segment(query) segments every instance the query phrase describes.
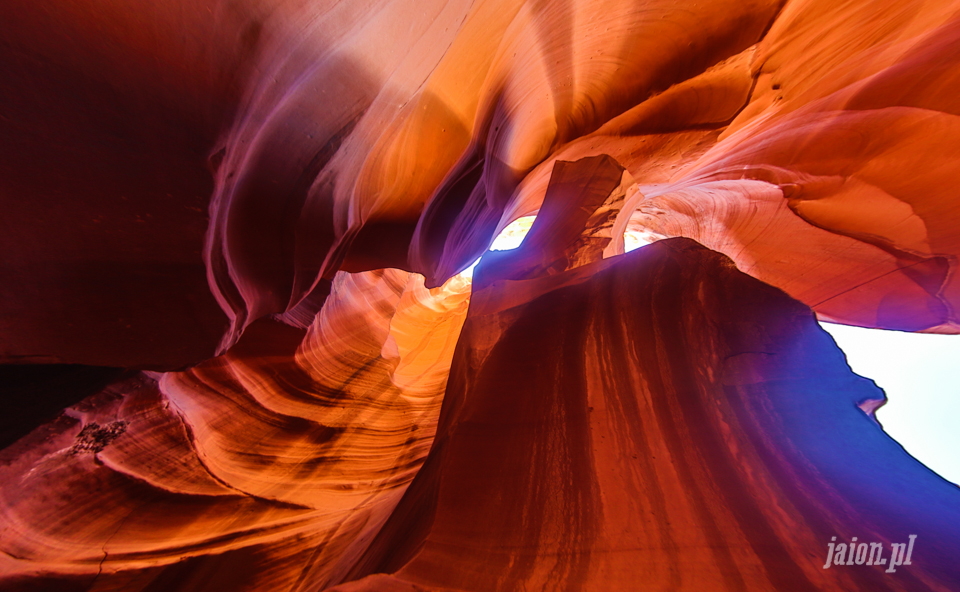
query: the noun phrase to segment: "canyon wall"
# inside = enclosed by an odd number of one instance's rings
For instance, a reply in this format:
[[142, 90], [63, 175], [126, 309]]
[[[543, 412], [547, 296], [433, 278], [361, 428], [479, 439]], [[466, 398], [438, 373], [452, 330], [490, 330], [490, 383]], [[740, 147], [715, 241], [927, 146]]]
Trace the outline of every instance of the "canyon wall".
[[[958, 333], [960, 212], [953, 181], [960, 171], [960, 2], [508, 0], [214, 0], [125, 3], [111, 0], [13, 0], [0, 5], [0, 347], [11, 443], [0, 452], [0, 589], [22, 590], [383, 590], [650, 589], [955, 589], [960, 491], [908, 456], [875, 422], [883, 391], [854, 374], [816, 320], [909, 331]], [[917, 534], [915, 561], [891, 573], [865, 566], [822, 568], [831, 537], [898, 544]], [[520, 249], [486, 252], [496, 234], [519, 216], [539, 215]], [[624, 231], [658, 242], [624, 255]], [[458, 274], [484, 254], [472, 278]]]

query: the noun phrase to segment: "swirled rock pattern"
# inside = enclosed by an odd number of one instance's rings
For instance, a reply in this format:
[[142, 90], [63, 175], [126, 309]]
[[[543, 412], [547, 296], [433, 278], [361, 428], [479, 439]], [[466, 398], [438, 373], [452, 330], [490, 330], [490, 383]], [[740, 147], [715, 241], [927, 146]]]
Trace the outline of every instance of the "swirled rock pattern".
[[[632, 253], [556, 275], [492, 285], [475, 293], [454, 362], [435, 444], [420, 473], [353, 575], [380, 573], [334, 588], [341, 591], [374, 590], [678, 590], [952, 590], [960, 576], [960, 569], [951, 558], [960, 539], [960, 491], [920, 464], [884, 433], [868, 411], [885, 397], [872, 382], [850, 373], [838, 349], [807, 307], [736, 270], [731, 260], [685, 239], [670, 239]], [[824, 567], [828, 542], [840, 532], [885, 545], [907, 541], [911, 532], [924, 540], [924, 559], [891, 573], [864, 565]]]
[[395, 270], [338, 275], [323, 311], [306, 330], [267, 320], [252, 324], [242, 340], [226, 354], [181, 373], [141, 375], [113, 385], [2, 452], [0, 507], [5, 528], [0, 536], [0, 570], [5, 586], [94, 589], [187, 589], [314, 589], [340, 577], [381, 525], [416, 472], [432, 442], [451, 359], [465, 314], [470, 285], [458, 278], [433, 291], [423, 288], [423, 277]]
[[[12, 444], [0, 451], [0, 588], [31, 590], [389, 590], [629, 589], [641, 580], [654, 589], [950, 589], [960, 578], [950, 562], [960, 548], [957, 490], [906, 456], [871, 419], [883, 394], [853, 375], [811, 316], [870, 327], [960, 333], [960, 207], [953, 182], [960, 172], [960, 1], [700, 0], [163, 0], [9, 0], [0, 4], [0, 352]], [[916, 563], [897, 572], [817, 565], [831, 536], [896, 542], [917, 533]], [[459, 275], [512, 219], [538, 213], [526, 243], [515, 251], [485, 254], [472, 281]], [[664, 242], [624, 256], [624, 231]]]

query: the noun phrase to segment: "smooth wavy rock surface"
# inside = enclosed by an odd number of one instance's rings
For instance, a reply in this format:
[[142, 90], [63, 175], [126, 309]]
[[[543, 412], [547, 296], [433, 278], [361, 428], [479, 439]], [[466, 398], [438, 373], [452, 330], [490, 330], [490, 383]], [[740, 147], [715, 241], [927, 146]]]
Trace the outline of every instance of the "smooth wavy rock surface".
[[780, 287], [833, 320], [869, 326], [956, 333], [958, 209], [952, 197], [957, 108], [957, 2], [695, 1], [690, 0], [521, 2], [517, 0], [329, 2], [246, 0], [234, 2], [91, 3], [87, 0], [13, 0], [0, 8], [3, 42], [0, 194], [7, 210], [2, 235], [3, 290], [3, 359], [172, 369], [201, 361], [235, 343], [244, 327], [265, 315], [289, 311], [327, 289], [335, 273], [393, 267], [423, 273], [429, 286], [437, 286], [477, 257], [508, 219], [537, 210], [552, 162], [605, 153], [617, 159], [639, 183], [629, 224], [657, 236], [687, 236], [730, 255], [742, 270]]
[[[919, 463], [883, 432], [868, 409], [884, 398], [882, 390], [849, 370], [840, 351], [806, 306], [737, 270], [729, 259], [686, 239], [673, 239], [615, 258], [559, 274], [492, 285], [475, 293], [456, 353], [435, 443], [420, 473], [353, 575], [380, 573], [336, 588], [345, 592], [363, 590], [952, 590], [960, 579], [960, 568], [951, 558], [960, 539], [960, 490]], [[924, 559], [888, 575], [879, 568], [836, 566], [824, 570], [827, 542], [838, 533], [849, 533], [862, 541], [905, 542], [911, 532], [924, 542]]]
[[418, 469], [431, 444], [452, 357], [470, 296], [462, 279], [428, 292], [421, 277], [396, 270], [338, 275], [324, 310], [305, 331], [268, 320], [256, 323], [228, 353], [186, 372], [136, 376], [84, 401], [2, 452], [0, 459], [0, 550], [0, 589], [164, 590], [175, 589], [287, 590], [314, 589], [339, 578], [375, 534]]
[[[624, 0], [4, 0], [0, 9], [0, 360], [19, 381], [48, 364], [52, 378], [2, 395], [18, 441], [0, 451], [0, 588], [14, 590], [380, 590], [651, 589], [956, 589], [960, 531], [958, 490], [924, 468], [882, 433], [872, 416], [884, 394], [852, 373], [814, 319], [899, 330], [958, 333], [960, 218], [955, 179], [960, 175], [960, 1]], [[918, 535], [914, 564], [891, 574], [859, 567], [821, 568], [830, 536], [899, 543]], [[461, 274], [512, 220], [539, 215], [520, 249], [485, 254], [472, 281]], [[662, 242], [624, 256], [624, 231]]]

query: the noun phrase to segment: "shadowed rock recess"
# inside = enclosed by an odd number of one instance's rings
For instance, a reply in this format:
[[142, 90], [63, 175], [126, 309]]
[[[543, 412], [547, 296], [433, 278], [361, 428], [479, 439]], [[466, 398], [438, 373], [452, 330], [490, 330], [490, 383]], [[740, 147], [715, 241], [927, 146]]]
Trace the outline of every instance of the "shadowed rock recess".
[[[856, 376], [817, 319], [866, 327], [953, 334], [960, 332], [960, 199], [960, 1], [694, 0], [235, 0], [10, 0], [0, 3], [0, 391], [4, 411], [0, 457], [0, 591], [208, 591], [833, 590], [956, 591], [960, 585], [960, 490], [915, 460], [885, 434], [873, 414], [886, 397], [870, 380]], [[537, 215], [520, 248], [487, 252], [497, 234], [518, 217]], [[624, 232], [653, 243], [625, 255]], [[472, 276], [459, 273], [483, 255]]]

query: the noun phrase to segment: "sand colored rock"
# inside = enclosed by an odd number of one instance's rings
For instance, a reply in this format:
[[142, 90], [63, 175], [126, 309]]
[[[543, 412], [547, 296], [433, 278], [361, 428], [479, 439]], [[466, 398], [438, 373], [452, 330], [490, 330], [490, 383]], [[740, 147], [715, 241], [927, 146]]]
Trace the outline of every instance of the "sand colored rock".
[[183, 373], [141, 374], [89, 398], [2, 452], [0, 507], [5, 530], [0, 535], [0, 580], [4, 589], [204, 589], [208, 585], [235, 590], [315, 588], [339, 579], [379, 528], [418, 469], [431, 444], [453, 352], [470, 296], [460, 279], [434, 291], [425, 290], [422, 277], [398, 271], [338, 275], [324, 310], [306, 330], [267, 320], [257, 322], [229, 352]]
[[[960, 543], [957, 490], [910, 458], [880, 430], [870, 414], [884, 394], [851, 371], [814, 318], [899, 330], [958, 333], [960, 209], [955, 193], [960, 106], [960, 2], [581, 0], [170, 1], [137, 4], [83, 0], [13, 0], [0, 6], [0, 360], [18, 382], [4, 395], [18, 441], [0, 451], [0, 588], [15, 590], [377, 590], [654, 589], [952, 589], [960, 578], [952, 564]], [[822, 569], [830, 536], [898, 543], [917, 533], [917, 561], [894, 574], [857, 567]], [[472, 280], [460, 275], [512, 220], [539, 215], [520, 249], [485, 254]], [[624, 255], [623, 232], [661, 242]], [[48, 363], [51, 378], [21, 386]]]

